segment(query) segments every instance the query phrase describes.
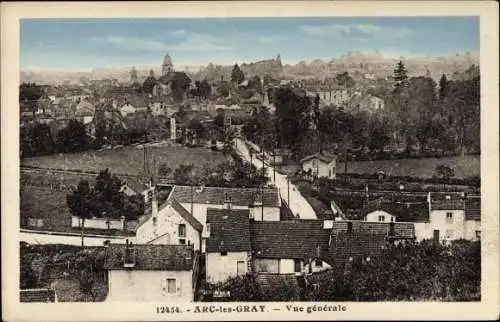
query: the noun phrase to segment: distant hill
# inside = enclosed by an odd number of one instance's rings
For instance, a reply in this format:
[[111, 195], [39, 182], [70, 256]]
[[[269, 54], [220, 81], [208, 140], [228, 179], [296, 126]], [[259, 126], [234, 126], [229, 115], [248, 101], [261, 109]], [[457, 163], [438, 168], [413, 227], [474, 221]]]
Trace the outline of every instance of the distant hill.
[[[437, 80], [444, 72], [449, 78], [460, 77], [472, 64], [479, 65], [479, 53], [458, 53], [452, 56], [440, 57], [387, 57], [377, 51], [373, 52], [349, 52], [339, 58], [328, 60], [315, 59], [309, 62], [302, 61], [296, 64], [282, 64], [279, 56], [275, 59], [271, 59], [240, 64], [242, 69], [246, 76], [262, 75], [269, 74], [275, 77], [286, 78], [322, 78], [346, 71], [351, 74], [368, 75], [378, 78], [392, 75], [396, 62], [401, 60], [405, 63], [410, 76], [423, 75], [428, 75]], [[129, 82], [131, 66], [120, 68], [98, 68], [87, 71], [33, 70], [21, 71], [21, 82], [56, 83], [67, 81], [78, 83], [82, 77], [93, 79], [115, 78], [120, 82]], [[230, 79], [231, 71], [234, 65], [215, 65], [210, 63], [206, 66], [176, 66], [176, 70], [182, 70], [195, 79], [203, 79], [214, 80], [222, 77], [226, 80]], [[152, 68], [156, 76], [161, 74], [160, 66], [152, 67], [136, 67], [140, 81], [146, 78]]]

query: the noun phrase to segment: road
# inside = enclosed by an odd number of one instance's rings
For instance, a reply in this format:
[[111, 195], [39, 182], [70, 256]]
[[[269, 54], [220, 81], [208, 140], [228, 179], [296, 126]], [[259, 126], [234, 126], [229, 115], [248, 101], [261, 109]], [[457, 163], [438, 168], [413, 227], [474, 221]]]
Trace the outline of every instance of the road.
[[[298, 216], [301, 219], [317, 219], [316, 213], [308, 202], [301, 194], [296, 186], [291, 183], [289, 185], [290, 201], [289, 206], [294, 215]], [[282, 199], [288, 202], [288, 197], [287, 176], [283, 174], [276, 172], [276, 183], [274, 180], [273, 168], [264, 161], [266, 174], [270, 179], [270, 180], [279, 190]], [[258, 169], [262, 169], [262, 160], [260, 160], [255, 157], [251, 158], [249, 149], [243, 140], [239, 139], [235, 139], [235, 147], [238, 154], [245, 160], [252, 163]]]

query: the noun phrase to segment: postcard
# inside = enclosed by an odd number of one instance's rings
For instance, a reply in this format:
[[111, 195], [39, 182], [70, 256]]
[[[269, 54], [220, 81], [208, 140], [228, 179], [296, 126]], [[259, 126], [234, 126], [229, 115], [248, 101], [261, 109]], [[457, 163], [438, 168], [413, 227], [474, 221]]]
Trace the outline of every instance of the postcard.
[[269, 2], [187, 2], [103, 3], [2, 3], [2, 269], [3, 319], [13, 321], [267, 320], [424, 319], [493, 319], [499, 316], [498, 4], [494, 2], [313, 1]]

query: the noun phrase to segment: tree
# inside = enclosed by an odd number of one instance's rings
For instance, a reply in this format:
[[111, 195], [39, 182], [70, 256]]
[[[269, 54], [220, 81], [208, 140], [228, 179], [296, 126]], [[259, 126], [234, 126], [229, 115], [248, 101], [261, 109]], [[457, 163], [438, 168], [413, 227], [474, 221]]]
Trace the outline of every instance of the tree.
[[446, 182], [450, 180], [454, 175], [454, 171], [451, 167], [443, 165], [437, 165], [435, 169], [435, 171], [438, 177], [440, 177], [444, 182], [444, 186], [446, 183]]
[[171, 88], [173, 96], [175, 100], [179, 101], [183, 100], [184, 96], [184, 95], [190, 86], [191, 84], [191, 79], [183, 72], [176, 72], [173, 77], [172, 79]]
[[282, 144], [289, 147], [297, 148], [296, 143], [298, 138], [302, 137], [309, 128], [311, 113], [311, 102], [308, 97], [295, 94], [292, 89], [286, 88], [279, 88], [276, 93], [276, 110], [275, 114], [277, 119], [277, 132]]
[[216, 94], [218, 97], [222, 97], [224, 98], [228, 97], [230, 93], [230, 89], [229, 84], [225, 83], [223, 83], [219, 85], [216, 90]]
[[446, 97], [448, 89], [448, 81], [446, 75], [443, 73], [440, 79], [439, 84], [439, 98], [442, 100]]
[[211, 85], [208, 83], [206, 79], [203, 79], [199, 84], [199, 91], [198, 93], [201, 98], [206, 99], [211, 96], [212, 90]]
[[144, 93], [148, 94], [152, 94], [153, 93], [153, 89], [157, 81], [157, 80], [155, 77], [153, 70], [150, 70], [149, 75], [144, 81], [142, 86]]
[[194, 141], [202, 139], [206, 137], [206, 129], [204, 124], [199, 120], [195, 118], [192, 118], [187, 125], [187, 128], [189, 132], [190, 140]]
[[336, 79], [339, 86], [343, 86], [347, 88], [352, 88], [355, 86], [355, 82], [352, 77], [347, 73], [349, 72], [344, 72], [336, 75]]
[[243, 72], [238, 65], [239, 64], [235, 64], [232, 70], [231, 75], [231, 81], [236, 84], [238, 85], [239, 84], [245, 80], [245, 76]]
[[84, 124], [74, 119], [72, 119], [66, 127], [59, 131], [57, 139], [57, 146], [59, 151], [64, 152], [77, 152], [84, 151], [88, 146], [89, 141], [89, 137], [87, 136], [86, 129]]
[[174, 170], [173, 177], [175, 184], [181, 185], [185, 185], [194, 184], [194, 175], [193, 171], [194, 169], [194, 165], [192, 164], [181, 164]]
[[66, 201], [71, 213], [76, 216], [80, 218], [82, 223], [81, 228], [81, 246], [84, 247], [84, 229], [85, 219], [89, 219], [93, 217], [93, 192], [87, 180], [81, 180], [78, 185], [77, 188], [67, 195], [67, 199]]
[[167, 177], [172, 173], [172, 169], [169, 167], [167, 163], [164, 163], [160, 164], [158, 172], [160, 176], [164, 176]]
[[95, 180], [94, 193], [95, 200], [94, 201], [99, 210], [101, 217], [104, 213], [109, 218], [118, 218], [122, 215], [123, 205], [123, 193], [121, 192], [122, 184], [121, 180], [115, 175], [110, 173], [108, 168], [98, 174]]
[[405, 88], [408, 87], [408, 73], [405, 66], [401, 60], [400, 60], [397, 65], [394, 71], [394, 82], [395, 80], [394, 88], [394, 92], [399, 93]]

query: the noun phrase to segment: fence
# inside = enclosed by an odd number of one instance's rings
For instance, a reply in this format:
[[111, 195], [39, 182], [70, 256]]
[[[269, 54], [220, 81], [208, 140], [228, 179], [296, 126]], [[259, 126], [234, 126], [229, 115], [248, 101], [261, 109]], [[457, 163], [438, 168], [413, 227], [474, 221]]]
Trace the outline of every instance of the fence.
[[[101, 229], [106, 230], [111, 229], [120, 230], [124, 230], [126, 226], [125, 225], [125, 217], [122, 216], [120, 219], [97, 218], [89, 219], [85, 219], [84, 226], [85, 224], [85, 228]], [[72, 216], [71, 221], [71, 227], [78, 227], [78, 228], [82, 227], [82, 219], [76, 216]]]

